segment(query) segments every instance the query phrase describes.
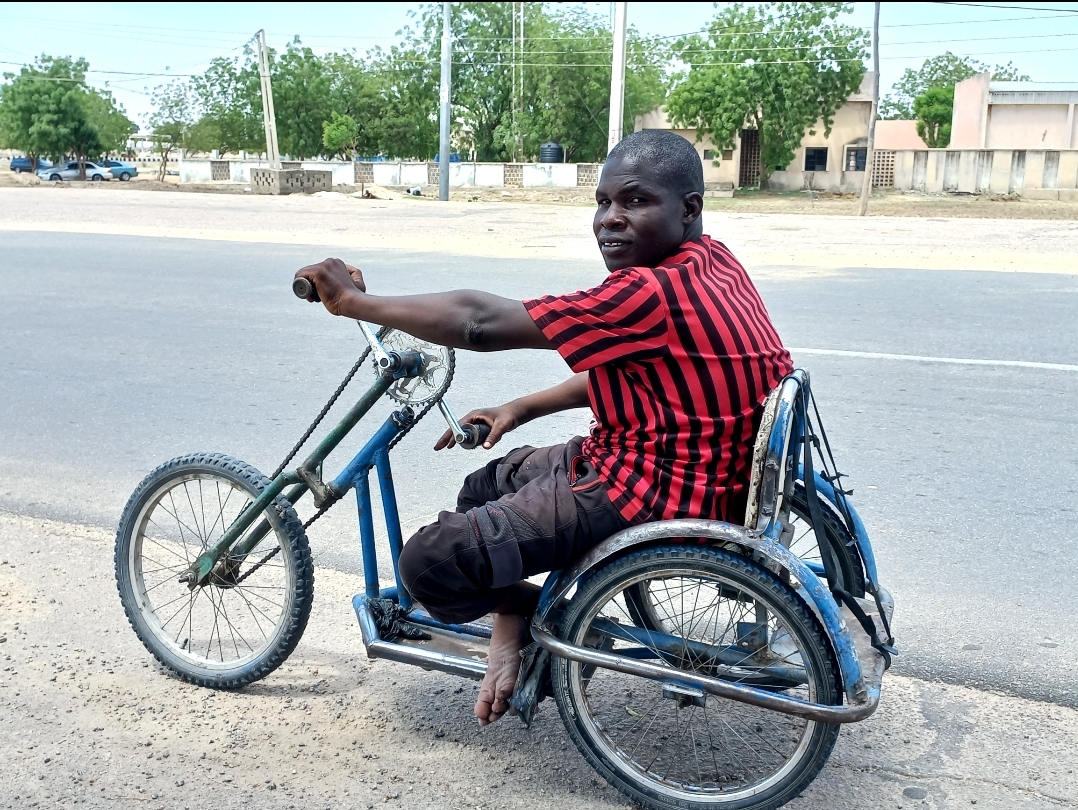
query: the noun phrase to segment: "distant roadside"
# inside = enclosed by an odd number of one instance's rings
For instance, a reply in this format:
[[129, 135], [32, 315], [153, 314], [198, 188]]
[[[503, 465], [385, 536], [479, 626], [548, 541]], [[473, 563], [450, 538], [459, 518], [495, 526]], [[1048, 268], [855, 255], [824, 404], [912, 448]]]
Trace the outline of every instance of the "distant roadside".
[[[995, 219], [1078, 220], [1078, 202], [1070, 202], [1026, 199], [1015, 195], [963, 195], [892, 191], [873, 194], [869, 208], [869, 216], [908, 217], [947, 217]], [[783, 214], [804, 214], [821, 216], [848, 216], [856, 214], [858, 206], [857, 196], [814, 192], [764, 192], [749, 190], [737, 192], [733, 198], [706, 198], [705, 210], [728, 213]], [[450, 199], [456, 202], [494, 203], [499, 202], [589, 206], [594, 203], [593, 191], [582, 188], [499, 188], [451, 189]], [[97, 183], [72, 181], [55, 184], [64, 187], [91, 187], [104, 191], [129, 192], [134, 190], [241, 195], [250, 195], [250, 187], [237, 183], [192, 184], [179, 185], [177, 177], [169, 176], [162, 184], [150, 171], [126, 183], [115, 182]], [[9, 172], [7, 159], [0, 159], [0, 187], [25, 186], [52, 186], [49, 182], [42, 183], [34, 176]], [[419, 197], [409, 197], [405, 188], [393, 189], [400, 195], [419, 202], [437, 199], [438, 186], [423, 186]], [[333, 193], [350, 194], [360, 191], [360, 186], [336, 186]]]

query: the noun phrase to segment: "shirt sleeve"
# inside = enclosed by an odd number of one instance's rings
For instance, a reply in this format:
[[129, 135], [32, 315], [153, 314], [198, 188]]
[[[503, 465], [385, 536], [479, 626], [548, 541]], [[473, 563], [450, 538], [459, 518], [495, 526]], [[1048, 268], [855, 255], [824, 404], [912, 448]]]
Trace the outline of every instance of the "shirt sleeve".
[[591, 289], [564, 295], [551, 295], [523, 301], [524, 305], [532, 318], [574, 372], [585, 371], [602, 365], [659, 353], [667, 346], [668, 323], [664, 304], [653, 283], [636, 268], [627, 268], [610, 274], [603, 283]]

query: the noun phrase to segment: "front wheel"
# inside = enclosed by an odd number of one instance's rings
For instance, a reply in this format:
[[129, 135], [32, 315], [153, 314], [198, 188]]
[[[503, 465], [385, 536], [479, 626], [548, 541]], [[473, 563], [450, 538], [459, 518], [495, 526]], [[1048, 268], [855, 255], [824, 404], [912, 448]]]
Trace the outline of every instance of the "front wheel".
[[212, 688], [237, 688], [263, 678], [280, 665], [294, 649], [307, 623], [313, 598], [313, 570], [308, 542], [297, 514], [287, 500], [279, 496], [246, 533], [246, 537], [261, 529], [263, 536], [246, 557], [224, 556], [205, 584], [191, 589], [180, 578], [202, 551], [217, 541], [270, 482], [253, 467], [221, 454], [190, 454], [163, 464], [147, 476], [130, 497], [118, 527], [115, 552], [116, 580], [123, 608], [136, 634], [156, 659], [184, 680]]
[[[574, 645], [595, 647], [630, 658], [646, 659], [670, 668], [670, 680], [661, 682], [554, 657], [551, 672], [554, 696], [571, 739], [594, 768], [632, 800], [654, 810], [686, 810], [771, 810], [791, 800], [803, 791], [825, 765], [840, 728], [756, 707], [678, 686], [678, 672], [691, 671], [824, 704], [839, 705], [841, 694], [833, 654], [815, 617], [791, 589], [771, 572], [740, 556], [712, 548], [671, 544], [636, 551], [608, 563], [581, 585], [562, 618], [561, 637]], [[628, 607], [627, 591], [645, 580], [664, 611], [662, 631], [640, 625]]]
[[54, 173], [49, 176], [50, 181], [58, 182], [62, 180], [62, 176], [56, 173]]

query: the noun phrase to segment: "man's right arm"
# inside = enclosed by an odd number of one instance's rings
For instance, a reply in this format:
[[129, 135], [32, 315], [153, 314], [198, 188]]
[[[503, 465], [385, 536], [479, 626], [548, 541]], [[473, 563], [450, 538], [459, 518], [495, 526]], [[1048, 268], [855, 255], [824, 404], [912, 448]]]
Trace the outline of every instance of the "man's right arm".
[[[561, 411], [577, 408], [590, 407], [587, 372], [581, 372], [554, 387], [525, 396], [499, 406], [474, 410], [459, 420], [463, 424], [485, 423], [491, 426], [491, 431], [483, 445], [486, 450], [492, 448], [504, 434], [537, 418]], [[435, 445], [435, 451], [455, 444], [451, 432], [447, 431]]]

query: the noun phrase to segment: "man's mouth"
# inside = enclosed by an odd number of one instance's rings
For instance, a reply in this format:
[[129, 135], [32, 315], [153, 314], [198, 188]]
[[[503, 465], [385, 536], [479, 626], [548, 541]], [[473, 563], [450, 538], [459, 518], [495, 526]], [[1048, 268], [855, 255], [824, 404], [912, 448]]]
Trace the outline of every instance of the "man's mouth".
[[631, 243], [625, 240], [615, 239], [599, 239], [598, 241], [600, 249], [604, 254], [606, 253], [619, 252], [628, 248]]

